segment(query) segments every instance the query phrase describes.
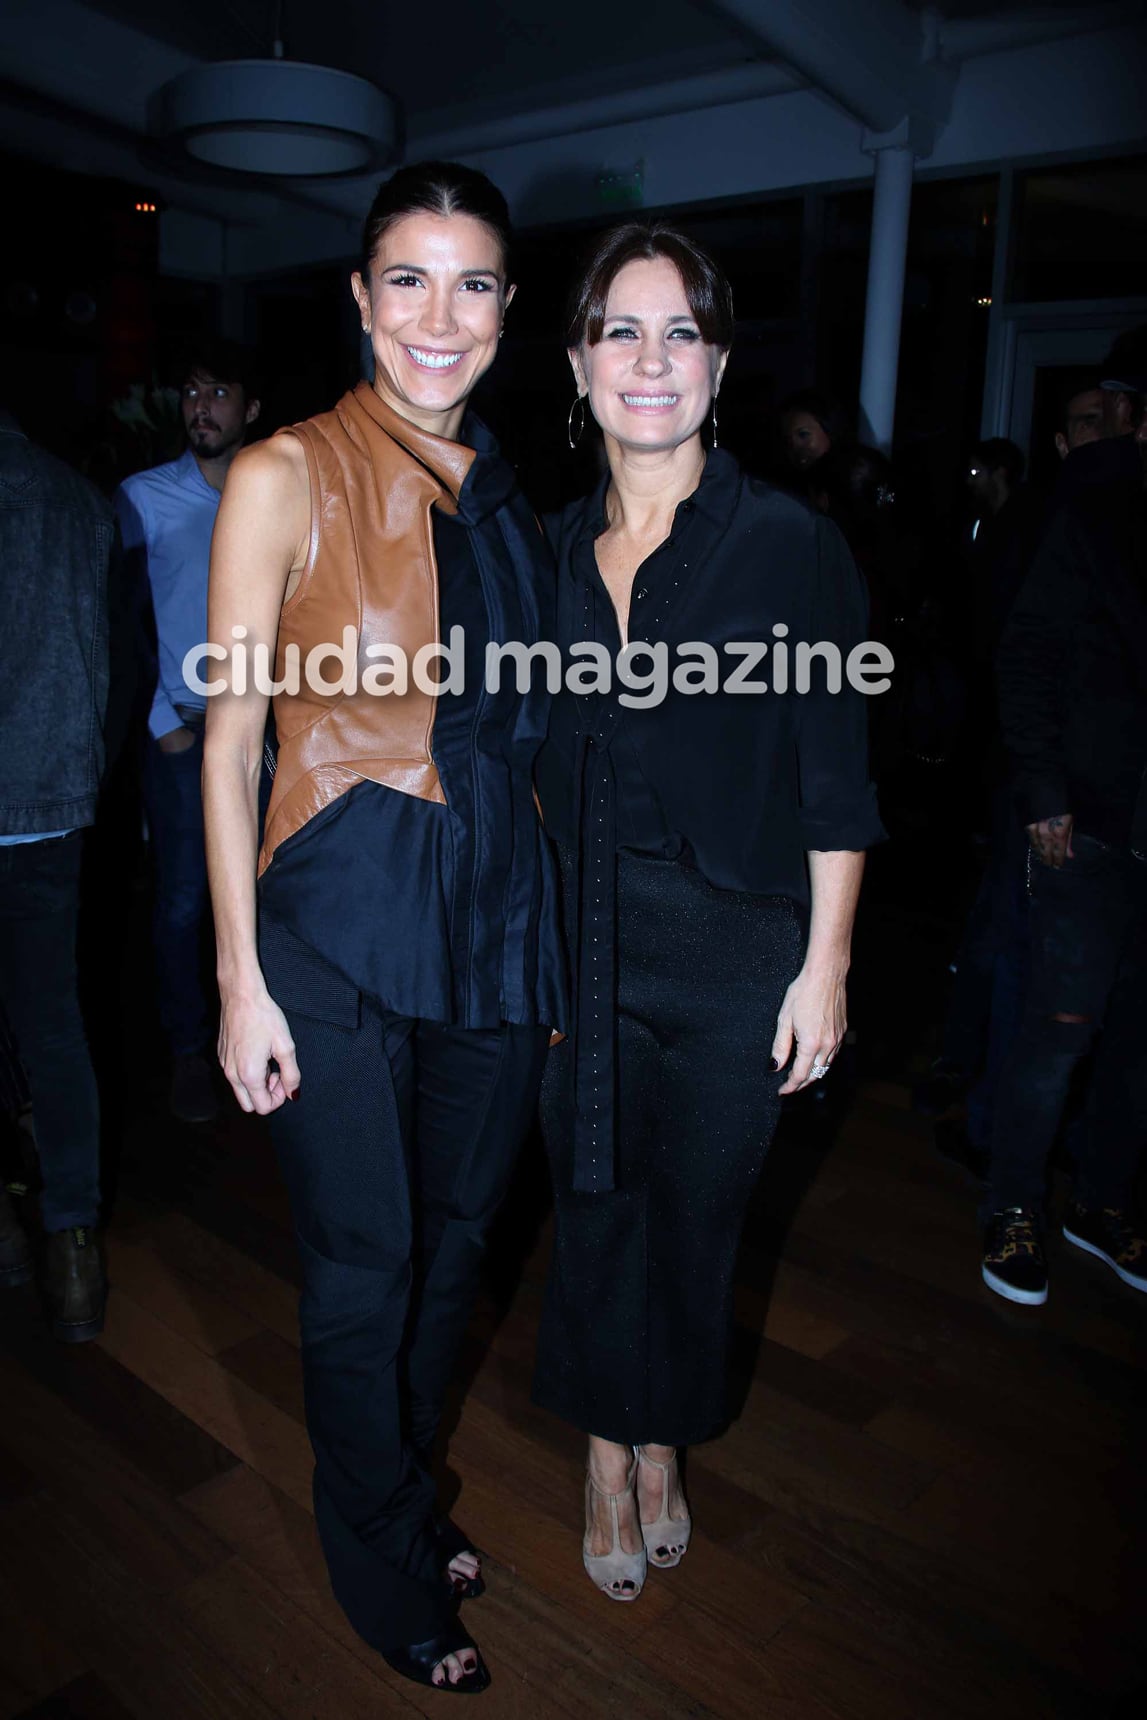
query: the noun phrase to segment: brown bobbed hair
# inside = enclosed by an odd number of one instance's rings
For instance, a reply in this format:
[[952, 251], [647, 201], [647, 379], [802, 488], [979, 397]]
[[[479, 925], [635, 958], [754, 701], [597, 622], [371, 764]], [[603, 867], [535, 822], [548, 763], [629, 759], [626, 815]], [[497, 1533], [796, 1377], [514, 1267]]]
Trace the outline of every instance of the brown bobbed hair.
[[468, 215], [485, 225], [497, 241], [501, 252], [504, 272], [508, 275], [512, 242], [512, 228], [506, 200], [498, 189], [482, 172], [455, 162], [429, 161], [405, 165], [380, 185], [364, 224], [361, 249], [360, 273], [367, 282], [379, 243], [390, 227], [413, 213], [428, 213], [445, 217], [457, 214]]
[[608, 230], [595, 245], [581, 277], [571, 293], [567, 313], [566, 344], [571, 350], [601, 341], [609, 291], [619, 271], [632, 261], [665, 259], [675, 265], [683, 284], [687, 302], [705, 343], [727, 352], [732, 345], [734, 328], [732, 292], [728, 279], [712, 257], [692, 239], [663, 221], [649, 223], [633, 221]]

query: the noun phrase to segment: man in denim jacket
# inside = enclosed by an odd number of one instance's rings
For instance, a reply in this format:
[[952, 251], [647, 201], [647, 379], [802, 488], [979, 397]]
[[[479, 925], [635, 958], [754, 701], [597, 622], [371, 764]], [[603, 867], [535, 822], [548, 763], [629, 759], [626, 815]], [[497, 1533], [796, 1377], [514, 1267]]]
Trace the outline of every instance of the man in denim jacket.
[[[101, 1331], [107, 1290], [99, 1239], [99, 1116], [97, 1092], [77, 994], [76, 943], [83, 830], [93, 824], [108, 753], [109, 649], [109, 580], [116, 535], [112, 508], [91, 484], [26, 438], [14, 418], [0, 411], [0, 702], [0, 996], [19, 1045], [31, 1093], [42, 1172], [42, 1212], [46, 1241], [43, 1282], [52, 1329], [63, 1342], [83, 1342]], [[4, 1191], [0, 1188], [0, 1286], [22, 1283], [32, 1276], [31, 1254]]]

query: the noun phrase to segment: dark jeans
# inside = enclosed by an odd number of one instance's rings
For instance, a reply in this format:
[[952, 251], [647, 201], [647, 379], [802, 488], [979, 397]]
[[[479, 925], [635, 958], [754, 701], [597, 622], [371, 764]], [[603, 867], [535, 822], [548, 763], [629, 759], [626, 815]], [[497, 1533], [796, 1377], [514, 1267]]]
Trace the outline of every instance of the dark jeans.
[[1026, 885], [1028, 838], [1007, 794], [997, 789], [993, 802], [991, 850], [964, 932], [944, 1029], [943, 1056], [973, 1080], [967, 1099], [967, 1130], [973, 1144], [986, 1150], [991, 1140], [998, 1083], [1020, 1016], [1027, 962], [1028, 916]]
[[67, 837], [0, 848], [0, 992], [28, 1076], [43, 1183], [42, 1217], [48, 1231], [96, 1224], [99, 1211], [99, 1110], [97, 1090], [77, 994], [76, 948], [82, 836], [76, 831]]
[[300, 1098], [274, 1113], [272, 1132], [290, 1198], [304, 1272], [300, 1317], [307, 1422], [316, 1461], [314, 1507], [334, 1592], [356, 1631], [381, 1650], [427, 1639], [443, 1629], [452, 1609], [432, 1528], [436, 1491], [426, 1465], [470, 1310], [488, 1229], [501, 1201], [536, 1102], [549, 1030], [506, 1025], [492, 1030], [467, 1030], [393, 1015], [326, 968], [307, 999], [298, 953], [265, 930], [260, 946], [268, 988], [287, 1013], [301, 1073]]
[[179, 753], [163, 753], [154, 737], [148, 736], [144, 788], [154, 872], [153, 937], [160, 1019], [174, 1055], [203, 1051], [212, 1039], [212, 1024], [204, 978], [203, 936], [209, 909], [209, 898], [201, 788], [203, 753], [202, 729], [197, 729], [193, 745]]
[[1000, 1079], [993, 1132], [988, 1206], [992, 1210], [1015, 1205], [1040, 1209], [1044, 1200], [1047, 1163], [1077, 1063], [1095, 1048], [1078, 1143], [1074, 1197], [1085, 1207], [1126, 1207], [1147, 1133], [1147, 1051], [1143, 1030], [1147, 1015], [1147, 862], [1076, 832], [1073, 836], [1074, 857], [1057, 870], [1032, 859], [1030, 870], [1030, 969], [1021, 1021]]

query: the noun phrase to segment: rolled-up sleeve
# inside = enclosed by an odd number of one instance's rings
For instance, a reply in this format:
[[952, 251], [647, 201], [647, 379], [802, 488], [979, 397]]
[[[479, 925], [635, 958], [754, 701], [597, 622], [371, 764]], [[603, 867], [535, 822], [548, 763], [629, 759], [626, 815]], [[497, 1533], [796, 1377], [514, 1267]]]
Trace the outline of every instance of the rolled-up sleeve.
[[147, 654], [144, 663], [144, 672], [153, 690], [148, 718], [148, 729], [156, 740], [181, 726], [182, 721], [163, 687], [159, 667], [151, 573], [148, 554], [149, 529], [143, 498], [130, 477], [116, 491], [114, 501], [124, 562], [124, 577], [146, 607], [147, 620], [139, 633]]
[[885, 839], [874, 788], [869, 775], [868, 732], [868, 701], [883, 694], [858, 692], [850, 683], [847, 668], [850, 652], [868, 639], [867, 599], [863, 584], [842, 535], [830, 521], [814, 521], [815, 549], [807, 644], [827, 646], [840, 668], [840, 690], [832, 690], [822, 656], [812, 656], [809, 691], [798, 693], [797, 745], [799, 790], [798, 822], [805, 851], [859, 851]]

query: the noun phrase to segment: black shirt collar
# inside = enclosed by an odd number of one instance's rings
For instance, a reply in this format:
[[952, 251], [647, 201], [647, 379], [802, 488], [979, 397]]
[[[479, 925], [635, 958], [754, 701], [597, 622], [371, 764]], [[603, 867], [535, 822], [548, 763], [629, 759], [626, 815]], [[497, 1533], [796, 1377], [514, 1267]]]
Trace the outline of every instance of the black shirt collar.
[[458, 514], [465, 524], [474, 525], [493, 514], [509, 500], [517, 486], [517, 478], [513, 469], [502, 456], [496, 439], [488, 428], [472, 411], [466, 415], [460, 434], [460, 442], [474, 450], [474, 458], [457, 496]]
[[[682, 516], [696, 511], [714, 525], [723, 526], [729, 518], [739, 491], [740, 469], [735, 459], [725, 449], [715, 448], [708, 451], [704, 468], [697, 489], [678, 505], [674, 518], [674, 527]], [[607, 529], [609, 523], [606, 514], [605, 501], [611, 478], [608, 470], [585, 501], [578, 540], [588, 536], [595, 539]]]

